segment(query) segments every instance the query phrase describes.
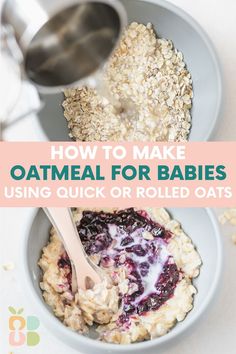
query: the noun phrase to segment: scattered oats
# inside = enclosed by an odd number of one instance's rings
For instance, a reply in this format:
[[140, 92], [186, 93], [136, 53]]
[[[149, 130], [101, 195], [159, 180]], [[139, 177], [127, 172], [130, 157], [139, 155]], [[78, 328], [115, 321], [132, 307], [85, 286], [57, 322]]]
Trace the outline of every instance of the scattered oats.
[[236, 226], [236, 218], [234, 217], [232, 217], [229, 221], [231, 225]]
[[[224, 213], [219, 216], [219, 221], [222, 225], [226, 225], [224, 224], [228, 223], [233, 226], [236, 226], [236, 208], [230, 208], [226, 210], [225, 209]], [[236, 233], [235, 233], [233, 234], [232, 234], [231, 238], [234, 244], [235, 243], [236, 245]]]
[[5, 271], [10, 271], [14, 269], [15, 268], [15, 264], [12, 262], [8, 262], [10, 263], [3, 264], [3, 266], [2, 266]]
[[236, 208], [231, 208], [227, 210], [224, 212], [224, 214], [227, 219], [228, 220], [230, 221], [231, 219], [236, 218]]
[[[66, 90], [63, 104], [65, 117], [68, 122], [69, 136], [75, 140], [80, 141], [174, 141], [179, 142], [188, 140], [189, 133], [191, 128], [191, 116], [190, 112], [193, 96], [191, 75], [186, 68], [182, 53], [175, 49], [171, 41], [163, 38], [158, 38], [151, 24], [144, 25], [133, 22], [125, 31], [119, 45], [108, 62], [103, 79], [106, 90], [116, 102], [105, 100], [96, 90], [86, 87]], [[121, 109], [117, 109], [117, 103]]]
[[236, 233], [232, 234], [231, 238], [234, 244], [236, 244]]
[[220, 214], [222, 215], [219, 215], [218, 219], [219, 219], [220, 224], [223, 225], [227, 222], [227, 219], [224, 214]]
[[230, 208], [226, 210], [225, 209], [224, 213], [219, 216], [219, 222], [223, 225], [227, 222], [228, 222], [232, 225], [235, 226], [236, 224], [236, 208]]

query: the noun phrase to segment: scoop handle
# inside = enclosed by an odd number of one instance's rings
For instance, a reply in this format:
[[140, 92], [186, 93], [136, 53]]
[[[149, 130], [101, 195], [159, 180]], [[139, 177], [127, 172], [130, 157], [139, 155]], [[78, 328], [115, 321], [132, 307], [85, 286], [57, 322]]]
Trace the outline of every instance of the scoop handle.
[[100, 277], [98, 274], [89, 263], [85, 252], [77, 231], [73, 218], [71, 210], [68, 208], [58, 208], [51, 207], [43, 209], [47, 215], [52, 223], [58, 234], [62, 239], [63, 243], [71, 261], [75, 269], [76, 274], [77, 284], [79, 288], [86, 289], [86, 280], [91, 279], [93, 283], [97, 283], [101, 281]]

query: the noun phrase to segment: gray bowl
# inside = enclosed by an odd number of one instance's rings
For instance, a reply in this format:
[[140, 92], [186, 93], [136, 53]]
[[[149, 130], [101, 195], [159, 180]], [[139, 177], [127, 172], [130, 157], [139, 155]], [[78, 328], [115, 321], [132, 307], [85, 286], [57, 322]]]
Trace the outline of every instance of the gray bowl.
[[[190, 141], [204, 141], [208, 140], [212, 137], [218, 118], [220, 117], [222, 101], [222, 80], [218, 60], [212, 45], [207, 36], [199, 25], [185, 12], [171, 4], [162, 0], [121, 0], [127, 12], [129, 22], [135, 21], [146, 24], [150, 22], [154, 25], [159, 37], [171, 39], [174, 43], [175, 47], [183, 53], [188, 68], [192, 75], [194, 88], [194, 93], [192, 115], [192, 129], [189, 137]], [[44, 107], [38, 116], [39, 127], [40, 133], [39, 132], [40, 139], [60, 141], [64, 141], [69, 140], [67, 126], [61, 105], [64, 96], [61, 93], [56, 95], [43, 95], [42, 98], [45, 103]]]
[[179, 323], [167, 334], [162, 337], [152, 340], [136, 344], [124, 345], [109, 344], [100, 342], [91, 338], [81, 335], [72, 331], [63, 325], [53, 314], [51, 310], [45, 303], [42, 297], [42, 293], [39, 286], [41, 275], [40, 270], [37, 264], [40, 257], [42, 248], [48, 243], [50, 224], [42, 210], [37, 210], [33, 212], [21, 235], [24, 240], [22, 250], [23, 268], [21, 272], [22, 276], [22, 283], [29, 300], [35, 308], [35, 312], [42, 322], [48, 327], [52, 334], [56, 336], [66, 344], [81, 352], [88, 354], [107, 354], [130, 353], [141, 354], [145, 353], [154, 354], [160, 353], [163, 348], [173, 344], [178, 337], [191, 330], [192, 326], [205, 312], [208, 306], [212, 301], [217, 290], [222, 268], [222, 247], [221, 236], [218, 227], [218, 223], [212, 211], [208, 209], [200, 208], [170, 208], [169, 211], [176, 219], [180, 221], [185, 231], [189, 234], [197, 248], [202, 258], [203, 263], [200, 275], [194, 283], [198, 290], [194, 300], [194, 308], [187, 316], [184, 321]]

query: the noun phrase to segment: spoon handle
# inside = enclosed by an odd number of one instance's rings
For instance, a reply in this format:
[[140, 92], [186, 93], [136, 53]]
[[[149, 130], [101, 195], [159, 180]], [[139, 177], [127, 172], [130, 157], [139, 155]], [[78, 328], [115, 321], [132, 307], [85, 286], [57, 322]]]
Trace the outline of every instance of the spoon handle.
[[[94, 283], [98, 283], [101, 279], [97, 273], [88, 262], [87, 256], [85, 252], [77, 231], [73, 218], [71, 210], [68, 208], [57, 208], [51, 207], [49, 208], [44, 208], [45, 212], [56, 230], [58, 234], [62, 239], [63, 243], [71, 261], [72, 265], [72, 269], [75, 268], [77, 283], [78, 287], [81, 288], [86, 289], [86, 278], [90, 278]], [[75, 286], [72, 287], [75, 288]]]

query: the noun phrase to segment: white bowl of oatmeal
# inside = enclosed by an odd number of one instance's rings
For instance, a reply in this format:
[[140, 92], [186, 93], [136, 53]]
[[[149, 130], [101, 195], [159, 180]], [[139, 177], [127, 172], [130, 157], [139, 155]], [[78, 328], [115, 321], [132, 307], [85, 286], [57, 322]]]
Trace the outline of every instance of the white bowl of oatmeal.
[[218, 60], [210, 41], [199, 25], [186, 13], [173, 5], [162, 0], [122, 0], [127, 12], [130, 26], [124, 34], [121, 42], [108, 63], [106, 78], [108, 89], [124, 107], [129, 100], [134, 103], [134, 119], [129, 119], [133, 112], [126, 109], [117, 113], [112, 104], [103, 99], [92, 90], [66, 90], [66, 101], [63, 94], [44, 96], [45, 106], [39, 114], [39, 122], [48, 140], [68, 140], [68, 127], [70, 139], [81, 141], [121, 141], [125, 140], [148, 141], [205, 141], [211, 138], [221, 112], [222, 100], [222, 80]]
[[50, 225], [42, 210], [37, 211], [26, 237], [24, 247], [26, 286], [32, 298], [40, 317], [51, 330], [56, 335], [67, 344], [85, 353], [121, 353], [136, 352], [141, 354], [145, 350], [152, 353], [171, 342], [179, 335], [186, 331], [205, 311], [217, 290], [222, 266], [222, 248], [220, 235], [216, 219], [210, 210], [198, 208], [181, 208], [168, 210], [152, 208], [140, 210], [130, 208], [126, 210], [79, 209], [75, 213], [75, 218], [81, 239], [90, 258], [100, 266], [104, 273], [104, 281], [93, 290], [81, 291], [74, 295], [71, 293], [69, 260], [59, 239], [53, 230], [49, 241]]

